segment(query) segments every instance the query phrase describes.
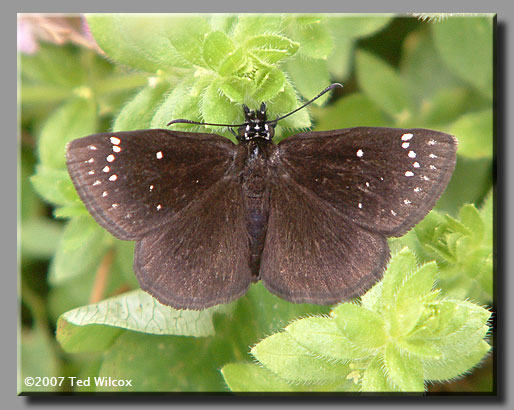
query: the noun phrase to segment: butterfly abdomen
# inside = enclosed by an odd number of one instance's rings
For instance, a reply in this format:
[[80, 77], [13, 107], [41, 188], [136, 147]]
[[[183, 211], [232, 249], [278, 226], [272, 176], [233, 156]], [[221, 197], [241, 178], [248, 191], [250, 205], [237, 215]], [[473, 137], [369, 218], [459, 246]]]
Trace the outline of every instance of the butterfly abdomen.
[[259, 279], [260, 262], [266, 236], [269, 215], [270, 199], [270, 183], [268, 159], [271, 151], [276, 148], [274, 144], [264, 139], [254, 139], [240, 144], [238, 155], [240, 156], [240, 166], [241, 192], [245, 206], [245, 219], [250, 251], [249, 264], [254, 282]]

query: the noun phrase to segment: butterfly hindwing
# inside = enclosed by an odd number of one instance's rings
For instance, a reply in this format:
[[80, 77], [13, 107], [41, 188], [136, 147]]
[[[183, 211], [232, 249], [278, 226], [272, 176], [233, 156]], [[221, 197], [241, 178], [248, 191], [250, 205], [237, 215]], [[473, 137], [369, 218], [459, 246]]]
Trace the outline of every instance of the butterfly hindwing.
[[325, 202], [326, 206], [334, 207], [359, 226], [389, 236], [400, 236], [414, 226], [431, 210], [446, 187], [455, 167], [457, 142], [453, 136], [432, 130], [360, 127], [323, 132], [312, 132], [294, 135], [278, 144], [281, 164], [290, 178]]
[[342, 212], [327, 204], [313, 193], [298, 184], [287, 175], [279, 172], [272, 178], [270, 213], [265, 245], [261, 261], [260, 275], [264, 284], [270, 291], [287, 300], [297, 303], [307, 303], [328, 304], [358, 296], [368, 289], [381, 277], [389, 256], [389, 250], [385, 237], [362, 228], [345, 217]]
[[249, 250], [240, 185], [236, 175], [224, 177], [213, 186], [204, 200], [192, 203], [166, 223], [137, 243], [135, 252], [134, 269], [142, 289], [154, 296], [162, 303], [178, 308], [201, 309], [214, 305], [231, 301], [243, 295], [251, 284], [251, 274], [249, 266]]
[[72, 141], [67, 147], [67, 165], [70, 175], [79, 195], [89, 211], [101, 225], [119, 239], [130, 240], [142, 239], [149, 231], [157, 228], [175, 215], [190, 203], [201, 199], [210, 188], [223, 177], [232, 162], [235, 145], [227, 139], [214, 134], [189, 133], [155, 129], [137, 131], [96, 134]]

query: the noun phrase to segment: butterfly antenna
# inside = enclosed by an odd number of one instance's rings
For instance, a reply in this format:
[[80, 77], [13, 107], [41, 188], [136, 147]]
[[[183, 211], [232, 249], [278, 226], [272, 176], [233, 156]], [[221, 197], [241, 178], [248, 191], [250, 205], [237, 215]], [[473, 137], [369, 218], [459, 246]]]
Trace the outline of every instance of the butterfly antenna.
[[[322, 91], [316, 96], [291, 112], [287, 114], [272, 121], [265, 121], [269, 124], [272, 124], [293, 114], [302, 109], [306, 106], [310, 104], [325, 94], [330, 91], [337, 87], [343, 87], [343, 85], [339, 83], [333, 83]], [[168, 126], [174, 124], [182, 123], [196, 125], [204, 125], [224, 127], [234, 128], [244, 126], [246, 125], [246, 123], [240, 124], [224, 124], [210, 123], [194, 121], [186, 119], [175, 119], [166, 124]]]
[[279, 117], [272, 121], [267, 121], [267, 123], [276, 123], [276, 122], [285, 118], [293, 114], [302, 109], [313, 102], [318, 99], [325, 94], [335, 88], [339, 87], [343, 88], [343, 85], [339, 83], [333, 83], [322, 91], [316, 96], [291, 112], [283, 116]]
[[241, 124], [220, 124], [210, 123], [200, 122], [184, 119], [175, 119], [177, 120], [173, 120], [168, 123], [167, 122], [167, 126], [174, 124], [181, 123], [197, 125], [208, 125], [212, 126], [229, 127], [240, 127], [246, 125], [245, 123]]

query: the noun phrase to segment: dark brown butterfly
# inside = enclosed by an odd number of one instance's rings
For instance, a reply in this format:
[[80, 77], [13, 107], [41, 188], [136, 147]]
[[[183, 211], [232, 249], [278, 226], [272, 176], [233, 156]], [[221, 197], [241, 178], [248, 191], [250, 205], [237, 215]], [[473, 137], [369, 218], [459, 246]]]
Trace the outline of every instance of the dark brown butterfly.
[[[134, 269], [141, 287], [162, 303], [176, 308], [199, 309], [231, 301], [245, 294], [251, 283], [260, 280], [273, 293], [291, 302], [329, 304], [359, 296], [381, 278], [389, 257], [386, 238], [404, 234], [430, 211], [446, 187], [455, 167], [457, 142], [453, 136], [432, 130], [361, 127], [328, 131], [299, 133], [277, 144], [272, 141], [277, 120], [267, 120], [265, 103], [256, 112], [244, 107], [245, 123], [230, 127], [238, 127], [238, 145], [219, 135], [156, 129], [96, 134], [72, 141], [67, 148], [67, 166], [73, 182], [86, 207], [98, 223], [119, 239], [136, 241]], [[333, 84], [308, 103], [339, 84]], [[196, 123], [188, 120], [176, 120], [171, 123]]]

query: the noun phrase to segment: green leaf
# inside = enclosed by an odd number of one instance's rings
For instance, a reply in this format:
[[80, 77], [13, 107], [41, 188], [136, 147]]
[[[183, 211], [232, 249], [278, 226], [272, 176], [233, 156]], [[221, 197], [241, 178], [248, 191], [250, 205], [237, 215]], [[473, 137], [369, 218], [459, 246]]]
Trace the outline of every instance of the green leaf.
[[471, 235], [475, 242], [480, 243], [483, 239], [485, 227], [484, 225], [484, 221], [482, 216], [473, 204], [468, 204], [463, 206], [459, 212], [459, 217], [461, 222], [468, 228]]
[[393, 18], [393, 15], [382, 14], [378, 16], [368, 15], [364, 17], [357, 16], [329, 17], [327, 19], [329, 30], [334, 33], [334, 36], [338, 41], [341, 37], [346, 38], [355, 38], [368, 36], [381, 30], [391, 22]]
[[45, 168], [65, 168], [65, 147], [68, 142], [94, 133], [97, 128], [97, 107], [94, 101], [90, 98], [75, 98], [65, 103], [48, 118], [41, 132], [38, 145], [40, 162]]
[[333, 104], [321, 110], [316, 110], [316, 116], [318, 119], [317, 130], [325, 130], [347, 128], [361, 126], [381, 126], [388, 125], [388, 120], [381, 110], [377, 106], [373, 101], [365, 95], [360, 93], [355, 93], [338, 100]]
[[433, 25], [433, 34], [436, 47], [442, 58], [449, 68], [464, 80], [480, 90], [485, 96], [492, 98], [493, 85], [492, 81], [493, 77], [493, 15], [486, 17], [451, 17]]
[[294, 55], [297, 51], [299, 47], [298, 43], [291, 40], [284, 36], [269, 34], [264, 34], [251, 37], [245, 42], [245, 48], [260, 59], [269, 64], [273, 64], [287, 57]]
[[[298, 58], [287, 62], [287, 69], [290, 74], [293, 81], [300, 92], [306, 99], [310, 99], [316, 96], [323, 89], [330, 85], [330, 75], [328, 70], [326, 61], [302, 58]], [[323, 105], [331, 95], [327, 94], [314, 102], [319, 106]]]
[[333, 52], [329, 56], [327, 60], [327, 67], [332, 77], [342, 80], [347, 78], [350, 75], [352, 67], [352, 59], [354, 47], [354, 43], [351, 39], [338, 38], [335, 44]]
[[[473, 97], [472, 93], [468, 89], [461, 87], [454, 87], [452, 88], [446, 88], [436, 91], [431, 99], [424, 95], [421, 108], [422, 122], [428, 127], [439, 128], [456, 120], [464, 113], [470, 109], [469, 102]], [[460, 154], [461, 142], [459, 137], [459, 152]]]
[[446, 362], [439, 360], [426, 360], [423, 362], [424, 376], [425, 380], [440, 381], [449, 380], [461, 377], [479, 365], [492, 347], [484, 341], [481, 342], [465, 354]]
[[136, 332], [124, 331], [105, 354], [98, 376], [104, 381], [109, 378], [114, 379], [127, 379], [132, 381], [131, 385], [119, 386], [97, 386], [96, 391], [114, 392], [118, 391], [137, 392], [225, 392], [227, 389], [219, 369], [225, 363], [231, 359], [230, 353], [226, 351], [224, 341], [213, 338], [197, 338], [153, 335]]
[[234, 44], [230, 38], [224, 33], [220, 31], [214, 31], [207, 34], [203, 44], [203, 58], [207, 65], [215, 71], [220, 65], [235, 48]]
[[[299, 106], [296, 94], [290, 82], [286, 79], [283, 90], [278, 93], [272, 100], [266, 102], [268, 110], [268, 118], [272, 118], [277, 116], [286, 114]], [[279, 122], [284, 127], [297, 128], [307, 128], [311, 126], [311, 123], [308, 110], [307, 109], [301, 110], [289, 117]], [[276, 128], [274, 141], [279, 142], [281, 139], [279, 130]]]
[[194, 65], [205, 67], [207, 66], [203, 58], [203, 43], [207, 35], [212, 30], [204, 17], [176, 17], [165, 27], [166, 35], [172, 45], [183, 58]]
[[62, 225], [54, 221], [43, 219], [30, 218], [30, 219], [21, 222], [21, 234], [19, 235], [21, 248], [21, 253], [24, 258], [35, 258], [50, 259], [56, 251], [58, 241], [62, 233]]
[[405, 278], [417, 269], [417, 261], [413, 252], [407, 248], [405, 248], [392, 257], [382, 280], [382, 292], [381, 296], [383, 305], [382, 308], [387, 309], [387, 306], [393, 306], [396, 301], [397, 294], [402, 285]]
[[231, 101], [240, 102], [244, 101], [247, 95], [252, 95], [255, 91], [255, 85], [250, 78], [231, 76], [221, 79], [220, 84], [220, 88], [223, 92]]
[[334, 47], [334, 43], [329, 31], [324, 25], [325, 21], [324, 19], [320, 19], [310, 24], [293, 24], [292, 30], [293, 34], [293, 39], [300, 43], [299, 53], [300, 53], [307, 57], [317, 59], [326, 59], [331, 53]]
[[360, 380], [360, 392], [383, 392], [402, 391], [393, 384], [384, 372], [384, 366], [381, 359], [378, 357], [374, 357], [370, 362], [367, 367], [362, 373]]
[[479, 112], [466, 114], [461, 117], [451, 125], [449, 132], [457, 137], [459, 141], [459, 154], [471, 158], [492, 158], [493, 152], [493, 115], [490, 109]]
[[[402, 51], [400, 69], [409, 93], [413, 98], [417, 105], [422, 111], [427, 109], [427, 104], [431, 104], [432, 100], [440, 93], [455, 89], [465, 90], [466, 94], [470, 93], [468, 88], [463, 86], [463, 82], [454, 74], [450, 71], [442, 60], [435, 46], [433, 37], [427, 27], [423, 30], [414, 30], [407, 36], [404, 42]], [[452, 100], [448, 103], [440, 108], [439, 112], [444, 116], [452, 113], [457, 109], [462, 108], [462, 105], [467, 106], [471, 100], [468, 95], [468, 99], [460, 104], [456, 104], [457, 100]], [[466, 107], [461, 112], [466, 111]]]
[[228, 76], [243, 68], [247, 63], [247, 57], [244, 52], [243, 48], [240, 47], [227, 54], [226, 56], [219, 66], [218, 71], [219, 75], [224, 76]]
[[144, 88], [127, 104], [126, 104], [117, 117], [113, 125], [113, 131], [126, 131], [150, 128], [151, 122], [158, 105], [162, 100], [169, 87], [169, 83], [156, 79], [157, 83]]
[[231, 391], [238, 392], [286, 392], [295, 390], [292, 386], [269, 371], [262, 367], [252, 363], [229, 363], [221, 369], [224, 379]]
[[286, 82], [285, 74], [280, 70], [274, 67], [264, 67], [257, 70], [255, 75], [256, 91], [253, 96], [254, 99], [262, 102], [269, 101], [283, 90]]
[[240, 15], [237, 21], [237, 24], [234, 30], [233, 38], [236, 43], [243, 43], [251, 37], [263, 34], [280, 34], [281, 28], [281, 17], [277, 15], [261, 15], [249, 14], [247, 15]]
[[[241, 350], [245, 355], [248, 351], [248, 346], [253, 345], [259, 340], [281, 329], [294, 319], [302, 316], [311, 315], [327, 314], [329, 311], [329, 307], [310, 304], [296, 304], [288, 302], [274, 295], [263, 286], [261, 281], [252, 285], [244, 297], [238, 300], [235, 312], [227, 325], [229, 329], [227, 337], [233, 342], [237, 342]], [[250, 361], [251, 356], [247, 355]], [[242, 357], [236, 360], [241, 361]]]
[[87, 77], [87, 69], [80, 57], [80, 52], [73, 48], [61, 45], [57, 45], [46, 42], [39, 42], [39, 51], [31, 55], [20, 53], [20, 67], [24, 82], [31, 82], [38, 83], [43, 86], [57, 85], [61, 87], [53, 87], [54, 90], [71, 93], [71, 88], [79, 85], [83, 83]]
[[87, 215], [88, 216], [75, 218], [69, 221], [64, 230], [59, 242], [57, 251], [51, 264], [49, 279], [50, 283], [55, 284], [65, 281], [73, 277], [81, 275], [85, 273], [93, 274], [101, 259], [107, 250], [108, 238], [104, 230], [93, 220], [91, 216]]
[[322, 317], [311, 317], [294, 321], [285, 328], [286, 332], [299, 344], [315, 355], [338, 361], [347, 361], [356, 358], [363, 354], [363, 349], [355, 345], [338, 327], [336, 323], [332, 318]]
[[[169, 121], [176, 119], [201, 120], [199, 111], [201, 98], [201, 94], [198, 90], [196, 79], [188, 77], [176, 85], [168, 95], [162, 99], [160, 104], [155, 113], [150, 124], [150, 128], [164, 128]], [[192, 127], [178, 124], [173, 126], [175, 130], [179, 129], [191, 130]]]
[[176, 18], [171, 16], [160, 17], [156, 15], [123, 15], [118, 17], [118, 27], [123, 42], [127, 43], [131, 49], [135, 51], [133, 58], [139, 58], [138, 66], [149, 67], [154, 68], [150, 71], [156, 72], [167, 68], [190, 67], [189, 63], [185, 61], [171, 45], [170, 41], [167, 36], [167, 28], [174, 25]]
[[57, 322], [57, 330], [56, 335], [57, 339], [64, 351], [69, 353], [92, 352], [100, 352], [109, 348], [121, 333], [122, 329], [117, 327], [93, 325], [87, 326], [77, 326], [69, 322], [62, 315]]
[[385, 325], [383, 320], [378, 314], [363, 307], [349, 303], [344, 303], [339, 305], [331, 312], [337, 325], [343, 334], [354, 346], [358, 347], [363, 351], [376, 349], [384, 345], [386, 341]]
[[39, 166], [37, 169], [37, 173], [31, 177], [32, 184], [37, 193], [47, 201], [55, 205], [79, 205], [81, 203], [74, 187], [66, 170], [60, 169], [47, 168]]
[[437, 264], [433, 262], [425, 265], [412, 274], [407, 277], [402, 284], [397, 294], [396, 309], [397, 321], [402, 333], [407, 334], [417, 324], [419, 319], [426, 309], [423, 302], [424, 298], [431, 292], [437, 273]]
[[76, 203], [62, 206], [58, 207], [54, 210], [53, 214], [55, 218], [71, 218], [81, 216], [87, 216], [88, 212], [83, 203], [79, 201]]
[[18, 383], [18, 393], [45, 392], [45, 393], [59, 391], [60, 386], [42, 385], [38, 385], [28, 386], [24, 381], [26, 377], [57, 377], [62, 376], [62, 371], [58, 366], [59, 360], [56, 349], [52, 342], [52, 338], [48, 335], [44, 326], [35, 326], [31, 331], [23, 329], [20, 333], [21, 338], [21, 342], [19, 346], [20, 352], [19, 358]]
[[122, 64], [149, 72], [154, 72], [159, 68], [159, 64], [149, 59], [140, 48], [133, 45], [126, 39], [122, 30], [124, 16], [111, 14], [89, 14], [87, 17], [88, 26], [96, 42], [100, 47], [109, 57]]
[[230, 101], [226, 96], [219, 92], [221, 80], [218, 80], [213, 82], [208, 86], [203, 95], [201, 104], [202, 110], [202, 115], [205, 122], [227, 124], [236, 124], [241, 122], [242, 111], [240, 105]]
[[387, 344], [384, 354], [384, 365], [388, 378], [404, 392], [424, 392], [423, 370], [422, 363], [417, 357], [409, 356], [399, 351], [393, 344]]
[[349, 368], [345, 365], [339, 364], [335, 364], [317, 357], [310, 353], [304, 348], [298, 344], [287, 333], [276, 333], [263, 340], [251, 349], [251, 354], [267, 368], [280, 377], [288, 380], [300, 382], [313, 382], [317, 383], [330, 380], [337, 378], [344, 378], [349, 372]]
[[[231, 305], [220, 305], [200, 311], [186, 310], [178, 310], [161, 304], [149, 294], [140, 290], [136, 290], [94, 304], [77, 308], [63, 314], [59, 319], [57, 337], [63, 348], [69, 352], [104, 350], [123, 329], [158, 335], [173, 335], [203, 337], [214, 335], [213, 314], [218, 313], [227, 314], [231, 309]], [[103, 341], [101, 346], [97, 346], [97, 341]]]
[[365, 94], [383, 110], [398, 122], [406, 121], [411, 117], [413, 108], [410, 98], [403, 80], [393, 68], [380, 59], [369, 53], [359, 49], [356, 54], [356, 68], [357, 78], [359, 85]]

